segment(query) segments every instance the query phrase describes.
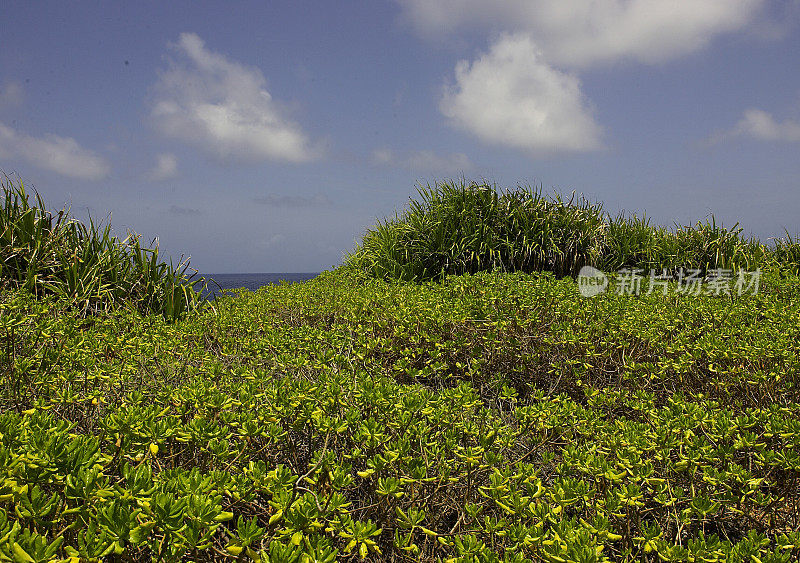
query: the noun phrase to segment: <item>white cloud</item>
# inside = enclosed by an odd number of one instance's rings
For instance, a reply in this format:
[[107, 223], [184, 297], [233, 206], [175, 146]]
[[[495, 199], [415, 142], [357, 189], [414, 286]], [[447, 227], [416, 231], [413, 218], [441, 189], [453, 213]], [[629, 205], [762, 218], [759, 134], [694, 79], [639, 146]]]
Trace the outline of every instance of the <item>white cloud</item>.
[[193, 144], [220, 158], [252, 161], [271, 160], [302, 162], [310, 160], [318, 156], [300, 127], [286, 117], [285, 113], [265, 88], [265, 80], [260, 70], [244, 66], [206, 48], [202, 40], [196, 34], [182, 33], [177, 44], [172, 46], [178, 57], [160, 77], [155, 89], [157, 94], [151, 113], [155, 125], [164, 135]]
[[595, 63], [629, 59], [649, 63], [672, 59], [702, 48], [716, 35], [742, 29], [754, 20], [767, 0], [684, 0], [676, 1], [652, 0], [502, 0], [397, 0], [405, 9], [405, 15], [423, 33], [440, 35], [466, 28], [525, 32], [535, 37], [547, 60], [555, 64], [573, 67], [585, 67]]
[[373, 150], [372, 159], [376, 164], [407, 169], [418, 172], [426, 172], [446, 176], [463, 173], [474, 169], [474, 165], [464, 153], [455, 153], [442, 155], [431, 151], [414, 151], [404, 155], [399, 155], [387, 148]]
[[7, 107], [17, 107], [23, 104], [24, 92], [22, 85], [19, 81], [7, 81], [0, 90], [0, 109]]
[[781, 122], [776, 122], [772, 115], [762, 110], [753, 108], [745, 111], [743, 117], [733, 129], [732, 134], [736, 136], [748, 136], [756, 139], [768, 141], [800, 142], [800, 122], [788, 120]]
[[150, 179], [154, 181], [161, 181], [173, 178], [177, 175], [177, 158], [171, 153], [158, 154], [156, 164], [149, 174]]
[[790, 120], [779, 122], [769, 113], [763, 110], [755, 108], [750, 108], [745, 111], [740, 119], [732, 128], [715, 132], [706, 139], [696, 143], [697, 148], [709, 148], [734, 139], [744, 137], [762, 141], [785, 142], [800, 142], [800, 121]]
[[68, 177], [86, 180], [101, 180], [107, 177], [110, 171], [110, 165], [106, 160], [92, 151], [81, 147], [75, 139], [51, 134], [47, 134], [42, 137], [35, 137], [19, 133], [10, 127], [0, 123], [0, 157], [7, 158], [18, 158], [40, 168], [46, 169]]
[[464, 60], [458, 62], [455, 69], [455, 84], [446, 87], [439, 107], [453, 125], [468, 131], [487, 143], [505, 145], [537, 153], [595, 150], [601, 147], [601, 129], [595, 122], [584, 100], [577, 77], [557, 70], [548, 65], [530, 38], [521, 34], [503, 34], [490, 50], [472, 62]]

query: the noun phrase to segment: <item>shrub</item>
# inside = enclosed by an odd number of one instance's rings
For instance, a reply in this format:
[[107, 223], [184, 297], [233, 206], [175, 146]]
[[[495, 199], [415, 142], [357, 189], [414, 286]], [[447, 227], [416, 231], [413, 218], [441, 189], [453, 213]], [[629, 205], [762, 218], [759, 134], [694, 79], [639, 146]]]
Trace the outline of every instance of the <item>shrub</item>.
[[445, 182], [418, 188], [419, 201], [412, 200], [409, 209], [401, 215], [380, 222], [366, 233], [360, 246], [347, 259], [347, 265], [379, 277], [412, 280], [439, 279], [447, 275], [496, 270], [507, 271], [551, 271], [560, 276], [576, 274], [582, 265], [595, 263], [599, 260], [605, 226], [600, 207], [581, 197], [563, 201], [561, 196], [548, 197], [529, 187], [519, 187], [515, 190], [499, 191], [487, 183]]
[[539, 190], [520, 186], [510, 190], [499, 190], [492, 184], [461, 181], [447, 181], [418, 188], [419, 198], [411, 201], [407, 210], [368, 229], [360, 245], [347, 258], [345, 267], [379, 278], [409, 281], [441, 280], [446, 275], [492, 271], [551, 272], [559, 277], [576, 275], [584, 265], [591, 265], [610, 272], [625, 268], [653, 270], [697, 269], [704, 275], [715, 269], [737, 270], [772, 265], [797, 269], [800, 262], [800, 245], [791, 238], [778, 240], [772, 250], [754, 238], [744, 237], [738, 223], [729, 228], [717, 223], [715, 217], [689, 225], [670, 228], [651, 225], [648, 217], [622, 213], [616, 216], [604, 213], [601, 204], [573, 195], [567, 200], [560, 195], [546, 196]]
[[97, 225], [92, 221], [87, 225], [71, 217], [67, 208], [54, 214], [46, 210], [42, 197], [35, 192], [33, 205], [22, 181], [5, 177], [0, 183], [3, 204], [0, 210], [0, 285], [5, 288], [20, 288], [39, 296], [52, 294], [65, 297], [85, 313], [120, 306], [132, 307], [143, 313], [158, 313], [169, 319], [176, 319], [203, 301], [196, 289], [205, 282], [189, 272], [189, 261], [182, 261], [176, 266], [160, 259], [157, 240], [152, 248], [142, 246], [139, 235], [131, 234], [123, 240], [111, 235], [111, 225]]
[[126, 310], [85, 320], [61, 300], [10, 291], [0, 303], [0, 561], [347, 561], [560, 562], [755, 561], [787, 563], [800, 560], [800, 300], [800, 277], [766, 274], [758, 295], [671, 294], [581, 296], [572, 279], [543, 274], [484, 273], [449, 277], [442, 283], [398, 283], [326, 273], [307, 283], [276, 285], [219, 299], [214, 311], [207, 309], [174, 324]]
[[772, 254], [776, 263], [782, 265], [783, 269], [789, 270], [796, 274], [800, 274], [800, 242], [796, 237], [792, 237], [787, 230], [785, 238], [775, 239], [775, 247]]

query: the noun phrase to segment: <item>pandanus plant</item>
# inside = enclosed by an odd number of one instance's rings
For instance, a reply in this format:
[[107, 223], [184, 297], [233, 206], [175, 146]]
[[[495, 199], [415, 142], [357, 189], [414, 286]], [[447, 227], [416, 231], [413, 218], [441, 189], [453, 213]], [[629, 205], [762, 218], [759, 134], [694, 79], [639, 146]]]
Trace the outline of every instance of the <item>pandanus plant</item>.
[[69, 209], [62, 209], [56, 214], [47, 211], [42, 196], [34, 190], [33, 203], [21, 180], [15, 180], [6, 176], [0, 183], [3, 194], [0, 212], [0, 284], [6, 287], [24, 289], [37, 295], [55, 294], [66, 298], [84, 312], [106, 310], [120, 306], [132, 307], [144, 314], [155, 313], [170, 319], [180, 318], [187, 311], [200, 305], [204, 300], [200, 291], [206, 281], [190, 270], [189, 261], [181, 260], [177, 266], [162, 259], [156, 238], [149, 247], [142, 245], [139, 235], [131, 233], [124, 239], [113, 236], [110, 224], [98, 225], [92, 219], [87, 225], [71, 217]]

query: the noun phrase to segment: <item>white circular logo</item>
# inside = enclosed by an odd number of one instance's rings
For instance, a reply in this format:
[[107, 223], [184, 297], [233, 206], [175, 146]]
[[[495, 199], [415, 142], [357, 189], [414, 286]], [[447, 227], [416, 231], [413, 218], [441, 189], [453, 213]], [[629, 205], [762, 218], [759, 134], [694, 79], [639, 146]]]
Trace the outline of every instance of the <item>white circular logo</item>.
[[581, 295], [585, 297], [592, 297], [604, 292], [608, 286], [608, 277], [601, 271], [591, 266], [583, 266], [580, 271], [577, 278], [578, 288]]

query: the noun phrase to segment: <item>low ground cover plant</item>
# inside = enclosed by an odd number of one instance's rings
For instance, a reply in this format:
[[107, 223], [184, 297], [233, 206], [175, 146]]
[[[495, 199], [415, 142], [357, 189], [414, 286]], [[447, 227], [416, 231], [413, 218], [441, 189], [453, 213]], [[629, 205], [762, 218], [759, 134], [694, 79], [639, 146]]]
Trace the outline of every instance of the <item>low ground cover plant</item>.
[[800, 558], [800, 357], [800, 278], [787, 269], [765, 270], [758, 293], [694, 294], [661, 291], [581, 297], [574, 279], [549, 272], [476, 272], [423, 282], [382, 279], [347, 266], [301, 284], [284, 284], [218, 298], [214, 306], [190, 309], [177, 321], [128, 307], [103, 309], [88, 315], [65, 293], [33, 294], [22, 286], [4, 290], [0, 302], [0, 560], [7, 561], [470, 561], [794, 561]]

